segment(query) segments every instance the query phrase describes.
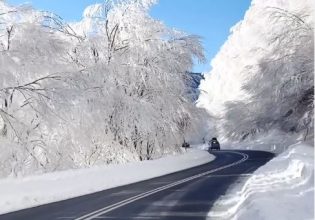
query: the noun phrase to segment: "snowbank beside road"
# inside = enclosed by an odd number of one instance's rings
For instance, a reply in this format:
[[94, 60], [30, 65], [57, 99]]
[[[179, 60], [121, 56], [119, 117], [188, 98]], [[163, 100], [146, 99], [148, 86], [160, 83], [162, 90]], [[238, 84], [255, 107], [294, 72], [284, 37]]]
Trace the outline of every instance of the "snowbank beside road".
[[281, 220], [314, 219], [314, 158], [313, 147], [303, 144], [297, 144], [291, 145], [287, 151], [281, 154], [259, 169], [252, 175], [244, 181], [240, 178], [240, 182], [230, 189], [228, 193], [217, 201], [208, 215], [212, 219], [223, 219], [252, 220], [250, 219], [263, 220], [274, 219]]
[[[256, 135], [254, 139], [249, 139], [245, 141], [241, 142], [230, 142], [226, 141], [221, 144], [222, 149], [236, 149], [257, 150], [268, 151], [278, 155], [288, 150], [290, 146], [304, 139], [304, 137], [298, 134], [295, 135], [282, 132], [275, 130], [271, 130], [273, 131], [268, 131], [268, 133], [262, 133], [258, 135]], [[307, 143], [310, 145], [314, 145], [313, 143], [314, 136], [308, 135], [311, 136], [307, 139]]]
[[116, 165], [101, 166], [87, 169], [69, 170], [22, 178], [9, 178], [0, 180], [0, 214], [48, 203], [62, 200], [111, 188], [124, 185], [164, 175], [207, 163], [214, 159], [214, 156], [205, 151], [190, 149], [187, 153], [180, 155], [167, 157], [151, 161], [147, 161]]

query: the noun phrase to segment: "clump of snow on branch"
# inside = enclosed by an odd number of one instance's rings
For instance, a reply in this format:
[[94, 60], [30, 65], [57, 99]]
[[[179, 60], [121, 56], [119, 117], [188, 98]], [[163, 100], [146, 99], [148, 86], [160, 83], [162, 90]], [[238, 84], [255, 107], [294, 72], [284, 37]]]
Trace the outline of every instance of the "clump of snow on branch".
[[0, 177], [22, 175], [104, 164], [157, 158], [162, 155], [181, 151], [180, 147], [185, 137], [202, 128], [205, 124], [201, 119], [205, 113], [195, 107], [188, 94], [187, 81], [195, 58], [204, 60], [203, 49], [198, 36], [190, 35], [170, 29], [148, 15], [148, 10], [156, 1], [148, 0], [128, 0], [124, 1], [109, 1], [86, 8], [82, 21], [69, 24], [53, 13], [36, 11], [27, 6], [13, 7], [0, 2], [0, 82], [0, 146], [1, 152]]
[[314, 70], [314, 5], [312, 0], [301, 1], [297, 0], [284, 1], [260, 0], [254, 0], [242, 21], [235, 25], [231, 30], [231, 34], [228, 39], [212, 62], [212, 70], [205, 77], [200, 86], [201, 94], [198, 101], [198, 106], [206, 109], [216, 122], [216, 128], [219, 135], [231, 139], [242, 140], [261, 132], [265, 132], [275, 129], [288, 133], [296, 133], [303, 134], [305, 138], [312, 132], [313, 126]]

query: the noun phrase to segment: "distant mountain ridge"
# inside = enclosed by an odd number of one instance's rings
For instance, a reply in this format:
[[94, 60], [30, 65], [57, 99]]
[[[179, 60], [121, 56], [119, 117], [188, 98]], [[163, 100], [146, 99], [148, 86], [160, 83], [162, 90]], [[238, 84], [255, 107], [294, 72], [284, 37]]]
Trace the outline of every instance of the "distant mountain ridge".
[[194, 103], [198, 98], [200, 94], [199, 87], [201, 80], [203, 80], [205, 79], [202, 73], [191, 72], [187, 72], [189, 76], [186, 82], [188, 87], [188, 94], [191, 98]]

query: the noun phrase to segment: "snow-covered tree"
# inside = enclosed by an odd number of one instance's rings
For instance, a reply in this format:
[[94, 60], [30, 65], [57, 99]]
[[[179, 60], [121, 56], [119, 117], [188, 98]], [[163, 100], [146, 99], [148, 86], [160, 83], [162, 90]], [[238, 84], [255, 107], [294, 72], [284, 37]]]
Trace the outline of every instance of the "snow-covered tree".
[[192, 68], [194, 57], [203, 61], [203, 50], [198, 36], [190, 35], [171, 29], [148, 15], [149, 8], [156, 2], [151, 0], [127, 0], [123, 1], [108, 1], [88, 7], [85, 11], [82, 21], [69, 24], [56, 15], [48, 12], [39, 12], [27, 6], [12, 7], [0, 2], [0, 29], [1, 33], [0, 72], [0, 147], [2, 152], [0, 160], [1, 176], [33, 173], [104, 164], [156, 158], [164, 154], [179, 151], [185, 137], [193, 139], [192, 135], [186, 135], [203, 126], [202, 116], [204, 112], [196, 108], [189, 97], [187, 86], [188, 73]]
[[[86, 16], [80, 24], [73, 24], [85, 35], [92, 36], [93, 40], [85, 44], [78, 45], [77, 51], [87, 51], [89, 47], [95, 61], [95, 55], [105, 58], [96, 61], [94, 67], [88, 71], [93, 75], [94, 83], [104, 82], [97, 87], [108, 89], [109, 88], [116, 88], [110, 92], [109, 97], [116, 97], [107, 114], [110, 120], [106, 124], [117, 142], [135, 149], [142, 159], [148, 159], [157, 153], [160, 154], [168, 148], [165, 144], [175, 147], [182, 143], [184, 131], [194, 119], [191, 112], [186, 110], [192, 105], [187, 98], [185, 92], [186, 88], [184, 80], [188, 70], [192, 68], [192, 55], [200, 59], [204, 59], [198, 37], [189, 35], [168, 29], [161, 23], [151, 18], [148, 13], [148, 3], [137, 1], [125, 1], [116, 5], [110, 3], [92, 6], [85, 11]], [[92, 61], [81, 56], [74, 58], [84, 66], [88, 66]], [[110, 72], [115, 73], [108, 75], [103, 73]]]
[[199, 105], [208, 109], [212, 116], [218, 118], [217, 125], [220, 134], [237, 139], [243, 139], [259, 132], [265, 132], [275, 128], [285, 132], [296, 132], [308, 134], [310, 129], [313, 129], [314, 65], [314, 22], [314, 5], [312, 1], [302, 1], [292, 0], [283, 2], [254, 0], [244, 19], [232, 28], [232, 34], [212, 63], [213, 69], [201, 86], [202, 91], [206, 91], [199, 98]]

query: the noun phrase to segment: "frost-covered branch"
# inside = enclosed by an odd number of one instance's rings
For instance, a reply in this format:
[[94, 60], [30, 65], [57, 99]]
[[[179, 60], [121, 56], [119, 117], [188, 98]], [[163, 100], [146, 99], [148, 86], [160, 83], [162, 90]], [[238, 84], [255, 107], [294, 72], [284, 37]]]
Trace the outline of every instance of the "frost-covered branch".
[[199, 130], [203, 123], [201, 119], [203, 113], [194, 106], [187, 92], [187, 75], [192, 68], [194, 58], [202, 60], [204, 56], [200, 38], [170, 29], [151, 17], [148, 12], [154, 1], [150, 0], [127, 0], [125, 1], [108, 1], [88, 7], [84, 13], [84, 18], [80, 22], [68, 24], [60, 17], [51, 13], [38, 12], [32, 9], [15, 12], [25, 19], [17, 20], [15, 16], [9, 14], [4, 26], [14, 25], [7, 44], [7, 32], [1, 39], [1, 43], [11, 49], [0, 54], [1, 75], [0, 82], [0, 142], [5, 141], [14, 146], [12, 150], [2, 149], [1, 161], [9, 161], [7, 169], [0, 171], [0, 176], [14, 175], [19, 172], [23, 175], [39, 171], [46, 172], [57, 170], [136, 160], [144, 160], [156, 158], [164, 154], [179, 151], [185, 135]]

